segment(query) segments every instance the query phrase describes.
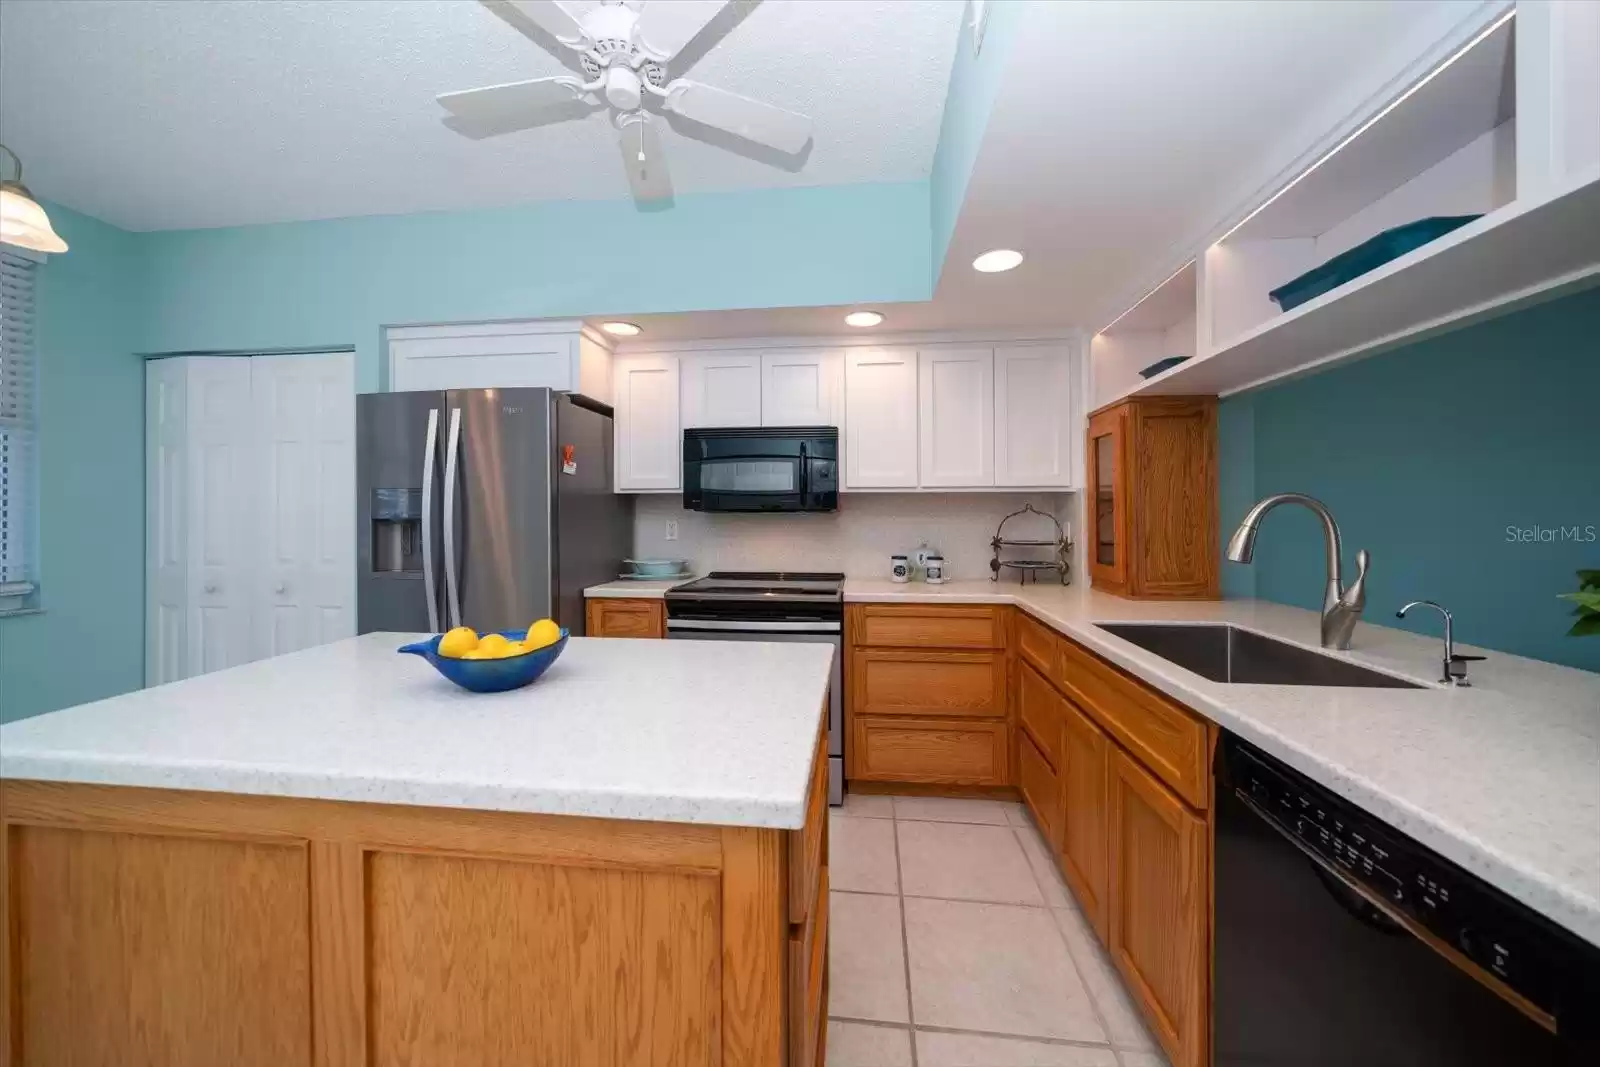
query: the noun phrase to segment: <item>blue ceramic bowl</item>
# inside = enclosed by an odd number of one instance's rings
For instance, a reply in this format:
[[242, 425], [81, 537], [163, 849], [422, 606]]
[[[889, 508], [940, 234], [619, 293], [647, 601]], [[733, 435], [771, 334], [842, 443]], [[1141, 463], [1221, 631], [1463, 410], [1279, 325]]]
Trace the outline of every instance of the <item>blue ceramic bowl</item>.
[[[563, 627], [558, 641], [543, 648], [512, 657], [494, 660], [471, 660], [442, 657], [437, 654], [437, 647], [443, 635], [436, 635], [426, 640], [401, 647], [398, 652], [417, 655], [427, 660], [439, 673], [452, 682], [472, 692], [501, 692], [524, 687], [537, 679], [558, 659], [570, 636], [568, 629]], [[527, 635], [525, 631], [500, 631], [508, 640], [520, 641]]]

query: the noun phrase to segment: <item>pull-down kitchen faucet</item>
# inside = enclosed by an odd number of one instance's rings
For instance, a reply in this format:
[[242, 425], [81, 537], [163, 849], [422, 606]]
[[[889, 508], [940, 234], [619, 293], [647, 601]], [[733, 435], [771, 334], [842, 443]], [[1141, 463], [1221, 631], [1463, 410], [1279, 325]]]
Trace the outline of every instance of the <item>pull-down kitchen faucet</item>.
[[1233, 562], [1249, 564], [1253, 558], [1254, 545], [1260, 522], [1266, 513], [1283, 503], [1302, 504], [1317, 514], [1323, 524], [1327, 564], [1327, 581], [1321, 617], [1321, 646], [1348, 651], [1353, 630], [1362, 613], [1365, 603], [1365, 583], [1370, 557], [1364, 548], [1356, 553], [1357, 577], [1347, 590], [1342, 587], [1341, 540], [1338, 525], [1327, 507], [1316, 499], [1300, 493], [1280, 493], [1265, 498], [1252, 507], [1229, 539], [1226, 556]]

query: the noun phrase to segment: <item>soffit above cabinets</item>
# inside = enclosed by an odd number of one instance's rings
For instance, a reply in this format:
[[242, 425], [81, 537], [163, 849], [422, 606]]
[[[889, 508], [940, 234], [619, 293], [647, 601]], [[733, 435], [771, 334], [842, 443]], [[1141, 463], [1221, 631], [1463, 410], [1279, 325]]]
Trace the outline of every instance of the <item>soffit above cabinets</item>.
[[[452, 89], [573, 73], [478, 3], [438, 0], [233, 2], [76, 0], [69, 3], [0, 3], [0, 123], [7, 144], [28, 160], [30, 185], [41, 194], [127, 229], [152, 230], [487, 207], [546, 200], [628, 198], [629, 188], [605, 114], [475, 142], [446, 128], [435, 95]], [[963, 4], [877, 0], [813, 3], [769, 0], [738, 6], [731, 30], [688, 69], [695, 79], [812, 116], [816, 139], [801, 165], [778, 165], [691, 138], [663, 123], [662, 138], [677, 195], [745, 189], [921, 180], [930, 171]], [[562, 0], [581, 15], [595, 0]]]

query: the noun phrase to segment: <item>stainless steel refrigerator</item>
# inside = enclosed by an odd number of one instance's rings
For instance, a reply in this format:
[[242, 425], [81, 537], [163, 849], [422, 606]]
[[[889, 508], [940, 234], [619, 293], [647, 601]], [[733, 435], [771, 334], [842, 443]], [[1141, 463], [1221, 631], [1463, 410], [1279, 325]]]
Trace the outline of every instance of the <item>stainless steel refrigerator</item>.
[[540, 388], [363, 394], [357, 397], [358, 553], [358, 631], [442, 631], [461, 624], [485, 631], [523, 628], [538, 618], [550, 616], [577, 635], [584, 632], [584, 587], [615, 578], [633, 543], [632, 498], [613, 493], [613, 421], [611, 408], [587, 398]]

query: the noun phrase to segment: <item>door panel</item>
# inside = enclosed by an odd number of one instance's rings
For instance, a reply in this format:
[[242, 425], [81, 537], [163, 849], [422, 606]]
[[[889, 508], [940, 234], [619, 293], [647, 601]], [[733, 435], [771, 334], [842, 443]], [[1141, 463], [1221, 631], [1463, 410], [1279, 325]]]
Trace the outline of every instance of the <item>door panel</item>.
[[253, 659], [251, 604], [256, 536], [252, 521], [251, 404], [250, 359], [238, 357], [197, 357], [188, 361], [186, 394], [189, 447], [185, 475], [188, 490], [187, 513], [188, 647], [183, 677], [237, 665]]
[[[355, 398], [358, 415], [357, 462], [357, 632], [364, 633], [383, 630], [423, 632], [436, 628], [430, 622], [422, 564], [423, 532], [419, 523], [374, 522], [374, 507], [381, 497], [415, 501], [419, 510], [424, 478], [426, 435], [430, 411], [438, 414], [436, 450], [431, 463], [434, 491], [431, 514], [421, 517], [430, 527], [435, 585], [435, 610], [442, 623], [442, 547], [441, 540], [442, 464], [446, 410], [444, 393], [432, 392], [363, 394]], [[390, 552], [386, 561], [378, 558], [380, 548]], [[402, 541], [398, 554], [393, 551], [392, 540]]]
[[962, 487], [995, 485], [994, 448], [994, 382], [993, 351], [987, 348], [966, 349], [930, 349], [919, 352], [920, 485]]
[[356, 536], [354, 359], [351, 353], [256, 357], [250, 360], [261, 505], [268, 510], [262, 523], [261, 568], [255, 588], [257, 655], [265, 656], [284, 654], [356, 633], [355, 603]]
[[783, 351], [764, 353], [761, 357], [762, 383], [762, 426], [832, 426], [838, 423], [841, 362], [837, 353], [822, 351]]
[[1006, 714], [1006, 660], [1003, 653], [893, 650], [857, 648], [852, 651], [850, 678], [854, 712], [863, 715], [939, 716], [946, 715], [1004, 718]]
[[188, 448], [186, 406], [186, 362], [180, 358], [146, 362], [146, 418], [147, 436], [146, 481], [147, 505], [146, 544], [147, 558], [146, 685], [158, 685], [186, 677], [187, 528], [185, 463]]
[[1061, 811], [1059, 845], [1063, 873], [1078, 899], [1082, 912], [1103, 939], [1107, 937], [1108, 847], [1108, 785], [1110, 744], [1105, 734], [1068, 700], [1061, 704], [1060, 761]]
[[752, 427], [762, 425], [762, 367], [760, 354], [750, 352], [727, 352], [683, 356], [681, 362], [682, 427]]
[[614, 366], [616, 421], [616, 491], [680, 490], [682, 476], [679, 365], [675, 356], [638, 355], [618, 358]]
[[1003, 720], [878, 718], [854, 714], [845, 758], [851, 779], [933, 784], [1004, 785], [1008, 783], [1007, 753], [1009, 733]]
[[1058, 821], [1058, 778], [1028, 733], [1023, 730], [1018, 738], [1018, 786], [1046, 841], [1055, 849], [1059, 840]]
[[917, 364], [915, 351], [896, 349], [851, 349], [847, 355], [845, 376], [846, 488], [915, 488], [917, 484], [918, 441], [917, 428]]
[[1072, 416], [1070, 371], [1073, 363], [1064, 350], [1041, 346], [997, 348], [994, 355], [995, 421], [995, 484], [1015, 486], [1068, 486], [1072, 484], [1072, 454], [1076, 422]]
[[444, 568], [453, 569], [458, 584], [461, 616], [451, 625], [466, 625], [482, 631], [526, 628], [532, 621], [551, 615], [553, 516], [551, 495], [552, 403], [548, 389], [451, 391], [447, 396], [446, 412], [460, 414], [454, 516], [447, 510], [444, 521], [455, 523], [455, 560], [445, 557]]

